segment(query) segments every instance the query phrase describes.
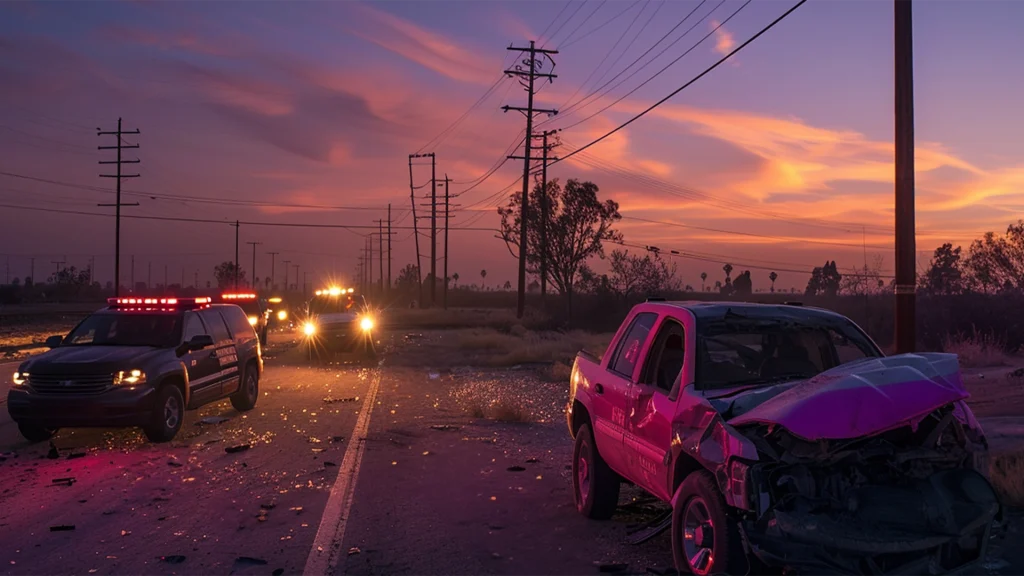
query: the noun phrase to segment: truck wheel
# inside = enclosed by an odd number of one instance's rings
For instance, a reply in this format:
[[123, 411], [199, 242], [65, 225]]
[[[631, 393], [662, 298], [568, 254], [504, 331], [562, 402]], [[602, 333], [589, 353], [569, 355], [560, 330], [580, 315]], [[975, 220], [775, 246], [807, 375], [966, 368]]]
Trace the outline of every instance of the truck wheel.
[[57, 429], [53, 429], [25, 423], [19, 423], [18, 426], [19, 431], [23, 437], [32, 443], [42, 442], [50, 439], [55, 433]]
[[678, 488], [673, 499], [674, 504], [672, 516], [671, 532], [674, 561], [677, 571], [702, 576], [713, 574], [740, 574], [749, 572], [750, 565], [743, 548], [737, 523], [728, 516], [725, 501], [717, 487], [713, 476], [707, 470], [689, 474]]
[[619, 478], [599, 455], [589, 423], [585, 423], [580, 428], [576, 436], [572, 466], [574, 499], [578, 511], [588, 518], [604, 520], [611, 518], [617, 506], [620, 486]]
[[168, 384], [161, 387], [157, 394], [153, 412], [150, 423], [143, 427], [144, 433], [151, 442], [158, 443], [168, 442], [174, 438], [181, 427], [184, 419], [185, 405], [181, 390], [176, 386]]
[[237, 392], [231, 395], [230, 399], [233, 407], [240, 412], [252, 410], [256, 405], [259, 395], [259, 377], [258, 370], [250, 366], [244, 370], [241, 386]]

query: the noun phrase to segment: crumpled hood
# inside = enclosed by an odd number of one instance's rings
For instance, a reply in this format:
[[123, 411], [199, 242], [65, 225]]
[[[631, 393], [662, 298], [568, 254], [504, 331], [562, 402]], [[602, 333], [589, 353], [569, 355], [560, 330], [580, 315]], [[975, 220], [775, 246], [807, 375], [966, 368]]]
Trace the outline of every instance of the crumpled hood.
[[831, 439], [849, 439], [876, 434], [919, 420], [939, 407], [970, 397], [964, 386], [956, 354], [923, 353], [899, 355], [844, 364], [804, 382], [798, 383], [729, 421], [734, 426], [758, 423], [780, 425], [795, 435], [808, 440]]

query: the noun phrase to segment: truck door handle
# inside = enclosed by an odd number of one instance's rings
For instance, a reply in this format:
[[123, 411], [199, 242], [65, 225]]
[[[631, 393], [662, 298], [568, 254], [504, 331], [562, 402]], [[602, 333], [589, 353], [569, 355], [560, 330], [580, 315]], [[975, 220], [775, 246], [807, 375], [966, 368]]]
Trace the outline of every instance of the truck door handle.
[[596, 382], [595, 387], [595, 392], [600, 395], [604, 393], [604, 388], [602, 384]]
[[217, 352], [214, 350], [209, 353], [209, 358], [214, 359], [218, 358], [217, 357]]

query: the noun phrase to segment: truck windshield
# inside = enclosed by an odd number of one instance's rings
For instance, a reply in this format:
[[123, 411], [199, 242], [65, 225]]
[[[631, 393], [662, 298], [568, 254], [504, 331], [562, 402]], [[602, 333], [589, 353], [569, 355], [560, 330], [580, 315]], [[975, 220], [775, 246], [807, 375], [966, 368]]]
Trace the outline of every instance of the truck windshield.
[[129, 313], [107, 313], [93, 314], [80, 323], [65, 339], [63, 345], [68, 346], [126, 346], [171, 347], [177, 345], [181, 336], [181, 318], [180, 314], [154, 313]]
[[314, 315], [353, 312], [358, 311], [358, 304], [361, 300], [361, 296], [354, 294], [345, 294], [347, 295], [329, 296], [316, 296], [310, 301], [309, 308], [310, 313]]
[[862, 333], [852, 325], [833, 324], [823, 325], [814, 323], [723, 321], [698, 322], [696, 375], [698, 387], [702, 389], [726, 388], [758, 384], [772, 384], [784, 381], [810, 378], [841, 364], [881, 355]]
[[240, 300], [236, 301], [231, 301], [230, 303], [238, 305], [248, 316], [260, 316], [263, 312], [263, 307], [261, 303], [255, 300]]

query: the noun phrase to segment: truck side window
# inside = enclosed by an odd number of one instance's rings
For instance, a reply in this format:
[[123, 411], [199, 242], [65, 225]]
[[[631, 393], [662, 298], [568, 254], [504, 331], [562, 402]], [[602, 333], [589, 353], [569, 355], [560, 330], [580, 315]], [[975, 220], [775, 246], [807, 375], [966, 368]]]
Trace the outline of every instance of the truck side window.
[[185, 314], [185, 322], [183, 332], [183, 342], [187, 342], [196, 336], [207, 334], [206, 329], [197, 313], [190, 312]]
[[217, 310], [211, 309], [206, 309], [201, 312], [204, 322], [210, 330], [210, 334], [215, 342], [220, 343], [231, 338], [230, 334], [222, 317]]
[[635, 318], [619, 344], [615, 354], [609, 365], [611, 370], [627, 378], [632, 378], [635, 367], [640, 360], [639, 356], [649, 336], [651, 330], [657, 318], [655, 313], [641, 313]]
[[658, 332], [646, 362], [641, 382], [648, 385], [655, 386], [661, 391], [667, 394], [671, 391], [683, 367], [685, 356], [685, 335], [683, 326], [678, 322], [670, 318], [666, 318]]
[[236, 339], [248, 339], [256, 337], [254, 327], [249, 324], [248, 318], [243, 311], [237, 308], [231, 308], [227, 307], [220, 310], [221, 313]]

